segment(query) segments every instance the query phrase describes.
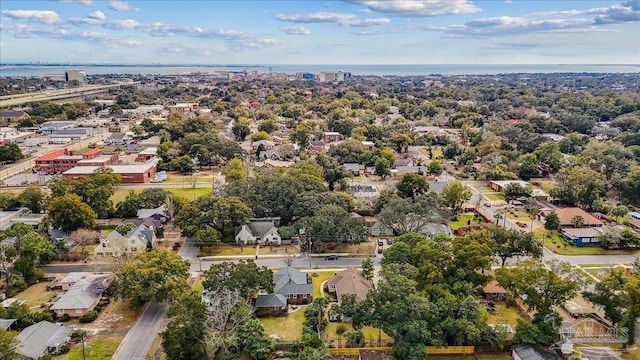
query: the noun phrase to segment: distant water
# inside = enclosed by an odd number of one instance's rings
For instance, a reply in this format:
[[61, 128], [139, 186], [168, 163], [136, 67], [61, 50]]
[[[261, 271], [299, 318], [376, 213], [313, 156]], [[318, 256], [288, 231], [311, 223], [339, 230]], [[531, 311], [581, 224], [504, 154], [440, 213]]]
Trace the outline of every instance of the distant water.
[[187, 66], [131, 65], [18, 65], [2, 64], [0, 68], [0, 77], [33, 76], [63, 76], [66, 70], [76, 70], [85, 71], [88, 75], [111, 74], [126, 74], [161, 75], [191, 73], [195, 72], [210, 73], [221, 71], [257, 71], [262, 74], [271, 72], [292, 74], [301, 72], [317, 73], [323, 71], [346, 71], [356, 75], [429, 75], [433, 74], [450, 75], [486, 75], [518, 73], [640, 73], [640, 64], [632, 65], [607, 64], [583, 65], [579, 64], [535, 65], [507, 65], [489, 64], [467, 65], [335, 65], [217, 65], [205, 66], [201, 65]]

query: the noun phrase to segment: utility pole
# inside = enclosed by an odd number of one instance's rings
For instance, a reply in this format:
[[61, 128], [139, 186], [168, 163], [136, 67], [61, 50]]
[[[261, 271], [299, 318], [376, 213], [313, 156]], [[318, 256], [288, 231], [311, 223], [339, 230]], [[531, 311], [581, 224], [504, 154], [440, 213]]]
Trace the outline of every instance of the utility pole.
[[82, 338], [82, 354], [83, 360], [86, 360], [85, 349], [85, 341], [86, 335], [83, 335]]

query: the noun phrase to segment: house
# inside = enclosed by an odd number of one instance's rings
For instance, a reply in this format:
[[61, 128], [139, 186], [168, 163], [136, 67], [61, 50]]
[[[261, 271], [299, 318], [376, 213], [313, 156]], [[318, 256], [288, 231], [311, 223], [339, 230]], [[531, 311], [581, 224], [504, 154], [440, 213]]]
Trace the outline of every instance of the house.
[[159, 206], [159, 207], [151, 209], [139, 209], [137, 213], [137, 219], [144, 220], [150, 218], [154, 219], [161, 222], [161, 223], [165, 223], [169, 221], [170, 217], [166, 214], [166, 210], [164, 205]]
[[395, 169], [390, 172], [396, 176], [402, 176], [409, 173], [415, 173], [421, 175], [423, 175], [427, 173], [427, 167], [425, 166], [399, 166]]
[[307, 275], [294, 268], [288, 266], [273, 275], [273, 280], [274, 284], [273, 293], [283, 295], [286, 299], [288, 304], [306, 304], [312, 302], [313, 294], [313, 289], [312, 284], [308, 283]]
[[[108, 167], [112, 170], [114, 174], [120, 174], [123, 183], [145, 183], [151, 180], [155, 176], [157, 163], [154, 161], [148, 161], [150, 162], [132, 165], [109, 165]], [[63, 177], [68, 177], [72, 179], [76, 179], [91, 176], [100, 166], [76, 166], [62, 173]]]
[[32, 226], [35, 230], [39, 227], [42, 221], [46, 214], [33, 214], [28, 208], [22, 208], [16, 211], [0, 211], [0, 231], [5, 230], [15, 223], [23, 223]]
[[562, 228], [562, 236], [566, 241], [575, 245], [589, 245], [599, 243], [601, 237], [604, 233], [601, 228], [587, 227], [589, 228]]
[[494, 180], [488, 182], [487, 186], [493, 190], [497, 192], [501, 192], [506, 186], [511, 184], [515, 184], [519, 185], [524, 188], [530, 187], [529, 183], [519, 180]]
[[142, 224], [123, 235], [114, 230], [107, 236], [100, 239], [100, 244], [95, 248], [94, 253], [97, 256], [111, 256], [118, 257], [128, 255], [133, 255], [147, 251], [148, 248], [152, 248], [156, 246], [156, 237], [153, 227]]
[[322, 141], [310, 141], [310, 144], [309, 151], [313, 153], [322, 153], [326, 150], [326, 146], [324, 142]]
[[506, 299], [507, 291], [497, 283], [498, 282], [494, 280], [489, 283], [482, 289], [482, 293], [485, 299], [495, 301], [503, 301]]
[[63, 345], [67, 343], [70, 338], [70, 335], [73, 329], [67, 326], [59, 325], [46, 321], [42, 321], [26, 328], [16, 336], [19, 344], [16, 349], [17, 354], [24, 356], [27, 359], [37, 360], [47, 353], [54, 354], [58, 353]]
[[408, 167], [413, 166], [415, 165], [413, 159], [409, 158], [397, 158], [394, 163], [393, 166], [394, 168], [403, 167]]
[[330, 143], [335, 142], [341, 140], [341, 136], [339, 132], [324, 132], [323, 137], [323, 141], [326, 143]]
[[0, 319], [0, 329], [6, 331], [8, 331], [13, 328], [14, 325], [17, 321], [17, 319]]
[[21, 110], [8, 110], [4, 111], [0, 111], [0, 122], [6, 122], [8, 123], [17, 122], [21, 120], [26, 119], [30, 117], [25, 111]]
[[93, 310], [100, 300], [103, 293], [110, 283], [110, 278], [106, 275], [94, 275], [90, 274], [84, 276], [79, 279], [49, 308], [54, 311], [58, 317], [65, 314], [71, 317], [81, 317], [89, 311]]
[[631, 219], [634, 220], [640, 220], [640, 212], [633, 212], [629, 213]]
[[364, 147], [367, 148], [368, 151], [374, 151], [375, 149], [375, 143], [372, 141], [365, 140], [361, 142]]
[[592, 215], [581, 209], [576, 207], [568, 207], [570, 208], [547, 209], [542, 210], [537, 216], [538, 220], [544, 222], [547, 215], [555, 211], [559, 219], [561, 227], [573, 227], [573, 219], [576, 215], [582, 217], [584, 227], [600, 227], [604, 224]]
[[512, 356], [514, 360], [558, 360], [562, 359], [558, 354], [553, 351], [549, 350], [535, 348], [530, 345], [525, 345], [517, 345], [512, 348]]
[[119, 132], [121, 133], [112, 133], [108, 138], [104, 140], [104, 145], [111, 146], [123, 146], [127, 144], [131, 139], [131, 138], [132, 137], [125, 133]]
[[418, 232], [426, 235], [428, 239], [432, 239], [439, 235], [444, 235], [449, 237], [454, 233], [449, 225], [433, 223], [429, 223], [424, 225], [420, 228]]
[[273, 245], [280, 245], [282, 240], [275, 223], [281, 219], [277, 218], [252, 218], [246, 223], [236, 228], [235, 240], [237, 243], [252, 244], [258, 244], [262, 245], [266, 244]]
[[366, 297], [368, 292], [373, 288], [372, 283], [363, 276], [362, 273], [354, 268], [349, 268], [338, 273], [327, 281], [328, 291], [336, 294], [339, 306], [342, 300], [342, 296], [348, 294], [354, 294], [357, 302], [363, 301]]
[[87, 276], [91, 275], [90, 273], [86, 272], [70, 272], [61, 280], [57, 283], [59, 288], [64, 291], [66, 291], [70, 289], [73, 285], [81, 279], [86, 277]]
[[265, 150], [272, 150], [275, 148], [275, 144], [273, 141], [267, 140], [260, 140], [251, 144], [251, 148], [255, 151], [259, 148], [264, 151]]
[[640, 220], [630, 220], [629, 223], [630, 227], [634, 230], [636, 231], [640, 231]]
[[280, 294], [261, 294], [258, 295], [254, 304], [256, 311], [260, 311], [265, 312], [270, 314], [285, 311], [287, 308], [287, 300], [284, 295]]
[[356, 163], [344, 163], [343, 166], [344, 170], [354, 175], [354, 176], [363, 175], [365, 172], [365, 165], [363, 165]]
[[385, 225], [384, 225], [378, 221], [376, 221], [376, 222], [369, 226], [365, 227], [365, 231], [369, 234], [373, 236], [392, 236], [394, 235], [393, 230], [392, 228]]
[[157, 147], [147, 147], [143, 149], [137, 154], [135, 161], [138, 162], [142, 162], [150, 160], [156, 157], [157, 157], [157, 153], [158, 149]]
[[275, 160], [283, 160], [283, 158], [275, 151], [269, 150], [265, 150], [267, 151], [261, 151], [258, 156], [259, 159], [262, 160], [268, 159]]

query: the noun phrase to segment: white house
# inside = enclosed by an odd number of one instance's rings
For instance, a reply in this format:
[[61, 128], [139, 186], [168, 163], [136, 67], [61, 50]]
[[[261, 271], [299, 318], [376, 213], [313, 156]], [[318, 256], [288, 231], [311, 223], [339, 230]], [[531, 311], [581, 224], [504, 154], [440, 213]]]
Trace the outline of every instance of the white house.
[[142, 224], [123, 235], [114, 230], [114, 231], [104, 238], [100, 239], [100, 244], [95, 248], [94, 253], [97, 256], [110, 256], [119, 257], [125, 255], [133, 255], [147, 251], [148, 247], [156, 247], [156, 238], [153, 226]]
[[248, 223], [242, 225], [236, 228], [236, 232], [235, 239], [237, 243], [251, 244], [270, 245], [281, 245], [281, 237], [276, 226], [276, 221], [279, 221], [279, 218], [254, 218], [249, 220]]

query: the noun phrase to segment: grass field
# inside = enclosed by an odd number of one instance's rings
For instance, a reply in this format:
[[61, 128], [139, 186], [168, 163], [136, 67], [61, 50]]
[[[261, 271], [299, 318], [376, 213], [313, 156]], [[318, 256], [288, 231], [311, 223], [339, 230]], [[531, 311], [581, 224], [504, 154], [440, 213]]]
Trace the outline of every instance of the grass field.
[[[166, 191], [171, 193], [181, 198], [191, 201], [198, 197], [206, 195], [211, 193], [211, 187], [202, 188], [198, 187], [194, 188], [186, 187], [184, 188], [165, 188]], [[114, 194], [111, 198], [112, 202], [116, 204], [120, 201], [124, 200], [127, 194], [131, 190], [127, 188], [117, 188]], [[140, 190], [132, 190], [136, 192], [140, 192]]]
[[[120, 343], [124, 337], [124, 335], [98, 335], [96, 336], [88, 337], [85, 346], [85, 358], [93, 360], [109, 360], [115, 352]], [[75, 344], [68, 354], [52, 357], [56, 360], [83, 360], [82, 344]]]
[[17, 294], [15, 297], [24, 301], [30, 307], [34, 307], [39, 306], [52, 300], [58, 293], [57, 291], [46, 291], [47, 282], [41, 282], [31, 286], [23, 291]]
[[322, 272], [315, 271], [317, 272], [313, 272], [318, 275], [316, 276], [311, 276], [312, 280], [313, 290], [313, 295], [314, 299], [317, 298], [321, 297], [321, 292], [320, 290], [321, 284], [329, 278], [334, 276], [334, 272], [330, 271], [320, 271]]
[[503, 195], [499, 193], [484, 193], [485, 196], [489, 199], [493, 201], [504, 201], [505, 199]]
[[529, 214], [524, 210], [520, 209], [510, 209], [507, 213], [507, 219], [522, 220], [528, 221], [532, 219], [531, 218]]
[[[348, 323], [333, 322], [329, 322], [326, 329], [326, 336], [331, 339], [336, 340], [340, 340], [340, 336], [337, 335], [336, 332], [337, 327], [341, 324], [345, 326], [346, 330], [345, 334], [352, 331], [353, 329], [352, 325]], [[377, 341], [379, 332], [376, 328], [365, 326], [362, 330], [365, 340], [370, 340]], [[380, 336], [381, 344], [384, 346], [386, 342], [392, 340], [384, 331], [380, 331]], [[341, 340], [345, 340], [345, 335], [343, 335]]]
[[422, 154], [428, 158], [433, 159], [442, 159], [443, 157], [443, 153], [441, 147], [433, 146], [432, 149], [432, 157], [429, 156], [429, 153], [428, 148], [424, 147], [419, 148], [419, 150]]
[[[615, 250], [608, 250], [595, 246], [576, 246], [566, 242], [557, 231], [548, 232], [547, 230], [544, 240], [544, 245], [550, 250], [560, 255], [630, 255], [637, 254], [639, 251]], [[534, 230], [538, 238], [545, 230], [541, 228]]]
[[[247, 246], [241, 247], [237, 245], [228, 243], [219, 243], [209, 248], [204, 249], [198, 254], [201, 256], [213, 256], [236, 255], [256, 255], [256, 246]], [[268, 246], [261, 246], [258, 253], [264, 255], [267, 254], [298, 254], [300, 250], [296, 247], [291, 245], [283, 245], [281, 246], [275, 246], [272, 248]]]
[[509, 324], [515, 332], [516, 324], [518, 319], [524, 319], [520, 314], [515, 307], [506, 307], [506, 305], [502, 303], [495, 303], [496, 314], [487, 314], [487, 322], [491, 324]]
[[457, 216], [457, 220], [455, 221], [451, 221], [449, 222], [449, 226], [454, 230], [455, 230], [463, 226], [466, 226], [469, 220], [471, 220], [471, 225], [478, 225], [484, 223], [480, 220], [472, 220], [473, 219], [473, 214], [467, 214], [461, 214]]
[[285, 317], [268, 317], [259, 319], [264, 327], [267, 335], [274, 335], [284, 340], [294, 341], [301, 339], [304, 320], [304, 308], [299, 308], [298, 310]]

